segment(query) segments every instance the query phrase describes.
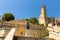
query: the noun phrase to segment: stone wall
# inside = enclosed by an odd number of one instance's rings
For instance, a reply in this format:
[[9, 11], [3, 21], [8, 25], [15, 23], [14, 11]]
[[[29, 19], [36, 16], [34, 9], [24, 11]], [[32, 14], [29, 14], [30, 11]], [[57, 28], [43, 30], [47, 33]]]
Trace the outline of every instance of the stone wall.
[[[48, 34], [48, 30], [45, 28], [30, 28], [29, 31], [30, 36], [28, 37], [36, 37], [34, 38], [46, 37]], [[15, 36], [21, 36], [25, 37], [26, 29], [22, 27], [22, 28], [17, 29], [15, 33]]]
[[15, 36], [13, 40], [55, 40], [51, 38], [38, 38], [26, 37], [21, 37]]
[[56, 40], [60, 40], [60, 33], [54, 32], [49, 32], [49, 38], [52, 38]]

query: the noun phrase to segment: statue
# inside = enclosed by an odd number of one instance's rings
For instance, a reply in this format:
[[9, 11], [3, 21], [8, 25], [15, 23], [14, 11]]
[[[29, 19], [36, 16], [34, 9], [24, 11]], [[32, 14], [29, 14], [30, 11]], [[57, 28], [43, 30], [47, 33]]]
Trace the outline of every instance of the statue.
[[25, 21], [27, 21], [26, 26], [27, 30], [28, 29], [30, 28], [28, 20]]
[[26, 30], [27, 28], [25, 35], [25, 37], [30, 37], [30, 32], [29, 28], [30, 28], [28, 20], [26, 24]]

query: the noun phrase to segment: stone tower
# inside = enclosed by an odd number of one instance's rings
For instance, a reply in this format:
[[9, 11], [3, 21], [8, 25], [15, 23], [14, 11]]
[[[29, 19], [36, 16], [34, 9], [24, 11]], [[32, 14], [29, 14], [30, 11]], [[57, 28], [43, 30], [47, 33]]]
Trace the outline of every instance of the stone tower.
[[48, 25], [47, 16], [46, 11], [46, 7], [43, 5], [41, 10], [41, 14], [39, 18], [39, 24], [44, 24], [42, 25], [46, 26]]

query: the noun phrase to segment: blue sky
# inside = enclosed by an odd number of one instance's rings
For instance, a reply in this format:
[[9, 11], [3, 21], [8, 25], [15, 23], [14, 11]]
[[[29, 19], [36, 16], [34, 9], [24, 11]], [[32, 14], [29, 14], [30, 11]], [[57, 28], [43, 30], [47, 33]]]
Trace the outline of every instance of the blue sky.
[[40, 12], [42, 5], [45, 5], [47, 10], [47, 15], [50, 16], [56, 17], [59, 18], [60, 16], [60, 0], [0, 0], [0, 15], [1, 17], [4, 13], [9, 12], [13, 13], [17, 20], [18, 19], [29, 18], [34, 17], [39, 18]]

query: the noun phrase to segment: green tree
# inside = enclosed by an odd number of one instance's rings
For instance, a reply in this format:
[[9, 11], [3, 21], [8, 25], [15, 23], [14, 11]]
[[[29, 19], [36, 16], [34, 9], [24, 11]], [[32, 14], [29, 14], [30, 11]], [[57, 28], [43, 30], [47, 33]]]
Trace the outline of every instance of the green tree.
[[7, 21], [14, 20], [15, 18], [13, 14], [11, 13], [6, 13], [2, 16], [2, 20]]
[[29, 20], [29, 22], [33, 24], [38, 23], [38, 22], [37, 18], [34, 17], [32, 18], [27, 19]]

